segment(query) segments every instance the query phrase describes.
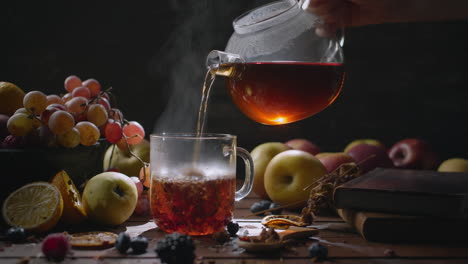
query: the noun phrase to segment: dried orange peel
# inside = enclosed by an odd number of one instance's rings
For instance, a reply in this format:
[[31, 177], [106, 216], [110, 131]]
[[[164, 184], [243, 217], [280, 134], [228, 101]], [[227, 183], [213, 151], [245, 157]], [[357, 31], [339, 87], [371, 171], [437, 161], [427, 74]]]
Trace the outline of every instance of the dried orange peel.
[[85, 211], [81, 202], [81, 196], [79, 192], [73, 182], [69, 176], [66, 172], [62, 170], [55, 175], [51, 180], [51, 184], [55, 186], [59, 190], [61, 195], [63, 199], [64, 205], [63, 214], [61, 219], [64, 223], [73, 225], [78, 224], [82, 222], [86, 219], [86, 215]]

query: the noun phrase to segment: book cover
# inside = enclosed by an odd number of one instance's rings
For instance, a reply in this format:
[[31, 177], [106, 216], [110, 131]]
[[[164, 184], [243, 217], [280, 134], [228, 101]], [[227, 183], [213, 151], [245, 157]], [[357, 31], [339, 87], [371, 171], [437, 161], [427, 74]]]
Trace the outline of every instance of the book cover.
[[441, 172], [424, 170], [386, 169], [382, 168], [378, 168], [336, 188], [333, 196], [335, 208], [353, 209], [360, 211], [382, 212], [387, 213], [445, 217], [464, 217], [468, 216], [468, 173]]
[[337, 211], [341, 218], [353, 227], [366, 241], [393, 243], [456, 243], [468, 241], [468, 218], [444, 218], [417, 216], [400, 215], [369, 212], [356, 211], [344, 209], [338, 209]]

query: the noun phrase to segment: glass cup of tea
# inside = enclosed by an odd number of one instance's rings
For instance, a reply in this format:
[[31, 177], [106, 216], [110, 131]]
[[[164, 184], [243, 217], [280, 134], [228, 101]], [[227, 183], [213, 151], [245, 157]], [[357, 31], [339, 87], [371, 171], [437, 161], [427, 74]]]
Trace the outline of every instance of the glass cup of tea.
[[[223, 230], [228, 223], [232, 220], [234, 208], [234, 202], [242, 199], [251, 192], [253, 180], [253, 162], [249, 152], [242, 148], [236, 146], [237, 142], [236, 136], [227, 134], [181, 134], [164, 133], [151, 135], [150, 161], [151, 175], [150, 200], [151, 213], [158, 227], [168, 233], [177, 232], [192, 235], [209, 235]], [[236, 165], [237, 155], [245, 161], [245, 177], [242, 187], [236, 192]]]
[[344, 70], [343, 39], [342, 31], [337, 31], [337, 34], [320, 34], [323, 23], [316, 15], [304, 9], [303, 1], [291, 0], [282, 0], [267, 4], [245, 13], [233, 21], [234, 32], [230, 38], [224, 51], [213, 51], [208, 54], [206, 63], [209, 71], [214, 75], [225, 76], [225, 83], [232, 100], [245, 115], [258, 123], [270, 125], [279, 125], [298, 121], [318, 113], [334, 102], [340, 93], [344, 82], [345, 74]]

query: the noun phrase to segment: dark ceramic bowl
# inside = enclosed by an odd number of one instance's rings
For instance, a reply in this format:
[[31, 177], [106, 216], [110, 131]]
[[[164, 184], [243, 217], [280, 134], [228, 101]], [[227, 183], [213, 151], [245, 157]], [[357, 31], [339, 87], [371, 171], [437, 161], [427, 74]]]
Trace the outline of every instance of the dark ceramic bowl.
[[104, 153], [108, 145], [103, 141], [92, 146], [79, 146], [72, 149], [62, 148], [42, 148], [20, 149], [0, 149], [0, 185], [0, 197], [1, 201], [14, 190], [28, 183], [36, 181], [49, 181], [55, 174], [61, 170], [65, 170], [70, 176], [78, 188], [82, 187], [86, 180], [97, 174], [102, 172], [102, 162]]

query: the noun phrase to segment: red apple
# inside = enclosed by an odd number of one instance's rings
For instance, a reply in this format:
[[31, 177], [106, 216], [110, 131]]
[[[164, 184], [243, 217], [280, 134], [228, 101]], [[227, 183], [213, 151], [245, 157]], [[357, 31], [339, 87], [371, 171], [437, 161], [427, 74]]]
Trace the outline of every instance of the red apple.
[[342, 152], [339, 152], [335, 153], [320, 153], [316, 155], [316, 158], [318, 158], [327, 170], [327, 173], [330, 173], [336, 170], [341, 164], [345, 163], [354, 162], [354, 160], [351, 156], [346, 153]]
[[374, 145], [364, 144], [360, 144], [354, 146], [348, 150], [347, 154], [352, 157], [361, 169], [363, 173], [370, 171], [378, 167], [389, 168], [393, 167], [393, 164], [386, 151], [382, 148]]
[[428, 169], [428, 170], [437, 168], [439, 163], [439, 159], [437, 154], [429, 143], [421, 139], [417, 138], [406, 138], [395, 143], [389, 150], [388, 154], [390, 158], [393, 162], [394, 166], [399, 168], [414, 169]]
[[315, 155], [321, 151], [319, 147], [315, 144], [307, 139], [298, 138], [296, 139], [292, 139], [284, 143], [288, 146], [293, 149], [305, 151], [313, 155]]

